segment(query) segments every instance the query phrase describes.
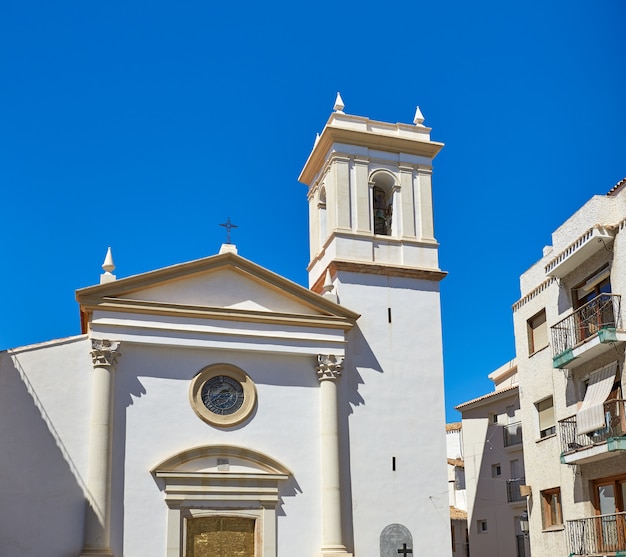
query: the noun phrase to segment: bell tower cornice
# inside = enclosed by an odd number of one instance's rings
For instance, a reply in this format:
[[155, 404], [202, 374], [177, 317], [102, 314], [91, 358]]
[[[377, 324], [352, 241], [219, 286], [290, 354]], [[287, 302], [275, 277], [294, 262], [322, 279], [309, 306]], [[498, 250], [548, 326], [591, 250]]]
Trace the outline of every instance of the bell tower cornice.
[[307, 160], [299, 177], [299, 181], [311, 186], [320, 170], [324, 167], [329, 152], [333, 144], [344, 144], [364, 147], [370, 149], [426, 157], [432, 160], [443, 147], [443, 143], [431, 141], [430, 136], [431, 129], [422, 125], [414, 125], [399, 123], [393, 124], [374, 120], [364, 117], [335, 112], [331, 115]]

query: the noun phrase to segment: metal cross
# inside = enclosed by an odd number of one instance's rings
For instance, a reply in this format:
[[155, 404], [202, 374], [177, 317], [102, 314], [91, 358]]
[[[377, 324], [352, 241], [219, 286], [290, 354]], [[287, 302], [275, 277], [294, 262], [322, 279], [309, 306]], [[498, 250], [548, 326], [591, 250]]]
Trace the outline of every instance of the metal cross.
[[397, 550], [398, 554], [402, 554], [405, 557], [409, 554], [413, 554], [413, 550], [407, 547], [406, 543], [403, 543], [403, 548]]
[[226, 223], [221, 224], [219, 225], [225, 227], [227, 231], [226, 244], [231, 244], [231, 229], [233, 228], [237, 228], [238, 226], [231, 223], [230, 218], [231, 217], [228, 217]]

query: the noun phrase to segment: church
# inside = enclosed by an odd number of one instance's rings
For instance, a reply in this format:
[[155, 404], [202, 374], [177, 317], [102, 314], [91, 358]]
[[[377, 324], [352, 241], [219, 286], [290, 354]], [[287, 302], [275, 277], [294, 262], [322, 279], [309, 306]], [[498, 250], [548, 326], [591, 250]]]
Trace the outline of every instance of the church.
[[308, 189], [310, 240], [309, 287], [300, 286], [240, 256], [235, 245], [224, 243], [217, 255], [119, 279], [109, 250], [99, 284], [76, 291], [82, 335], [0, 352], [0, 553], [5, 556], [62, 557], [370, 557], [451, 556], [446, 460], [440, 296], [441, 271], [434, 232], [431, 181], [433, 160], [444, 144], [433, 141], [418, 107], [413, 124], [391, 124], [345, 113], [340, 95], [298, 178]]

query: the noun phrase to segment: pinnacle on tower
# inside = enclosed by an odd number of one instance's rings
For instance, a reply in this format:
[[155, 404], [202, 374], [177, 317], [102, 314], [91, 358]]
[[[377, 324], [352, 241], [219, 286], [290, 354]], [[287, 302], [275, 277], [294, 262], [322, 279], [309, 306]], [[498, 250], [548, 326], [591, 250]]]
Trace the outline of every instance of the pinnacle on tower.
[[419, 126], [423, 124], [424, 118], [419, 106], [417, 106], [413, 122], [417, 126]]
[[105, 271], [100, 277], [100, 282], [101, 284], [114, 281], [116, 280], [116, 276], [111, 273], [115, 269], [115, 265], [113, 261], [111, 249], [109, 246], [105, 258], [101, 268]]
[[343, 101], [339, 92], [337, 92], [337, 94], [335, 102], [333, 109], [338, 113], [342, 114], [345, 107]]

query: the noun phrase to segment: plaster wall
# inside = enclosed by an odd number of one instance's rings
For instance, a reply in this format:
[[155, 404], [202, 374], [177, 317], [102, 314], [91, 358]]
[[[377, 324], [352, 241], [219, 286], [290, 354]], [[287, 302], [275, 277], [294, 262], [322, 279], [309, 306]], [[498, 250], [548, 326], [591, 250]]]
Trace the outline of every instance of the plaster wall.
[[378, 538], [384, 527], [395, 522], [405, 525], [411, 532], [415, 541], [419, 540], [420, 554], [445, 555], [450, 553], [450, 527], [447, 480], [445, 464], [446, 454], [445, 437], [441, 434], [444, 424], [441, 332], [438, 283], [376, 275], [338, 272], [336, 279], [336, 288], [341, 304], [361, 313], [357, 328], [350, 333], [346, 355], [344, 412], [345, 434], [350, 446], [350, 461], [344, 464], [344, 477], [349, 477], [353, 503], [355, 556], [377, 557]]
[[84, 496], [87, 468], [87, 455], [92, 364], [89, 353], [90, 345], [85, 337], [75, 337], [7, 351], [0, 353], [0, 408], [3, 414], [0, 423], [0, 444], [3, 448], [0, 460], [0, 552], [5, 555], [79, 555], [83, 542]]
[[[113, 449], [118, 471], [125, 470], [113, 479], [114, 507], [118, 512], [113, 518], [117, 554], [164, 554], [167, 511], [163, 493], [149, 471], [160, 461], [184, 449], [207, 444], [225, 444], [246, 447], [267, 454], [293, 472], [293, 478], [280, 486], [281, 503], [278, 510], [278, 555], [312, 554], [320, 547], [319, 466], [319, 384], [315, 374], [314, 358], [276, 355], [261, 357], [253, 354], [229, 351], [176, 349], [126, 344], [118, 366], [115, 405], [117, 432]], [[189, 403], [189, 382], [198, 371], [208, 365], [222, 362], [233, 364], [245, 370], [255, 383], [258, 403], [253, 415], [244, 424], [226, 429], [215, 428], [197, 418]]]

